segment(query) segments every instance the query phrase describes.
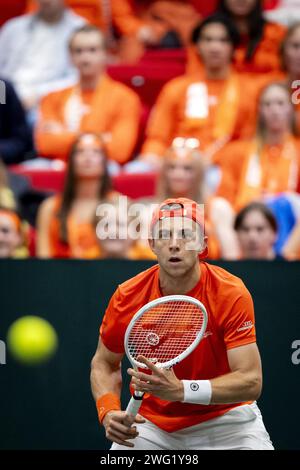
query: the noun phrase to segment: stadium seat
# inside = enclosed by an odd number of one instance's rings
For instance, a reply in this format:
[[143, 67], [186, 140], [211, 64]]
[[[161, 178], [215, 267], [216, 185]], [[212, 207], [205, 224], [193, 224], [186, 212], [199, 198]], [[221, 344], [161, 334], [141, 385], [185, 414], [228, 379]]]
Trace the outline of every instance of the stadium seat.
[[[116, 190], [125, 195], [133, 199], [137, 199], [143, 197], [149, 197], [154, 195], [155, 191], [157, 175], [155, 173], [129, 174], [121, 173], [113, 178], [113, 185]], [[42, 169], [31, 169], [27, 168], [22, 165], [16, 165], [9, 168], [15, 173], [23, 175], [28, 177], [33, 188], [37, 190], [60, 192], [63, 187], [65, 172], [64, 170]]]

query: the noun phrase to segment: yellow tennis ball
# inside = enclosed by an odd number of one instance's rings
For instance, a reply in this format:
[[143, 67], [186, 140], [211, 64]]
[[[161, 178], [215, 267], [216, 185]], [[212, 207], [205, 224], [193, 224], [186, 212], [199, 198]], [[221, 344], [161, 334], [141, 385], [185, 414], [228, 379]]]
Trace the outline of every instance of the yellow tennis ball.
[[7, 344], [10, 351], [14, 358], [25, 364], [32, 365], [43, 362], [50, 358], [56, 351], [58, 343], [57, 335], [55, 330], [50, 323], [41, 317], [33, 316], [25, 316], [16, 320], [9, 328], [7, 336]]

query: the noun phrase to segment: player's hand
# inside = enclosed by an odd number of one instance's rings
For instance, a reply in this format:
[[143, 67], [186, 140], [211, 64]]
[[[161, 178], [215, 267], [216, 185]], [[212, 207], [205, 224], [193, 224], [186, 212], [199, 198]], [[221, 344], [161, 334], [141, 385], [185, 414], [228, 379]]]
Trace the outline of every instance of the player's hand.
[[128, 369], [128, 373], [132, 378], [132, 385], [135, 391], [145, 392], [167, 401], [182, 401], [184, 398], [184, 389], [182, 381], [177, 378], [173, 370], [174, 369], [158, 369], [153, 363], [142, 356], [136, 357], [139, 362], [143, 363], [152, 371], [151, 375], [136, 371], [132, 368]]
[[134, 443], [127, 441], [131, 439], [135, 439], [138, 435], [137, 431], [136, 426], [131, 426], [135, 423], [144, 423], [145, 421], [139, 414], [135, 417], [129, 415], [124, 411], [109, 411], [104, 418], [103, 423], [106, 433], [106, 438], [118, 444], [128, 447], [134, 447]]

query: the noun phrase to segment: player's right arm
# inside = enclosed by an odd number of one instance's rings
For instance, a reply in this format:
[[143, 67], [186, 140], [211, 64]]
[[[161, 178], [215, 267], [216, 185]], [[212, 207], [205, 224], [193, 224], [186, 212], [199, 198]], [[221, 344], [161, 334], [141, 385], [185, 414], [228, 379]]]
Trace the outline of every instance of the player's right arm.
[[[121, 362], [123, 354], [114, 353], [107, 348], [99, 338], [99, 343], [91, 364], [91, 384], [92, 392], [99, 412], [99, 404], [101, 408], [101, 397], [109, 397], [109, 394], [120, 397], [122, 383], [121, 368]], [[134, 422], [140, 423], [144, 422], [143, 418], [137, 415], [135, 419], [128, 416], [125, 411], [121, 411], [121, 409], [114, 409], [106, 413], [102, 419], [102, 423], [105, 428], [107, 438], [112, 441], [128, 447], [133, 447], [133, 444], [127, 439], [134, 439], [137, 435], [136, 427], [131, 427]]]

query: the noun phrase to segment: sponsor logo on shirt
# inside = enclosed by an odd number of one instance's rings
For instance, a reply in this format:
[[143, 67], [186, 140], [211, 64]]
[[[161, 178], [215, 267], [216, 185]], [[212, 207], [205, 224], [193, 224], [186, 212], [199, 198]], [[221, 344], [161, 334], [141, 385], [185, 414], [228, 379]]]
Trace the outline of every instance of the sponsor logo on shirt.
[[236, 332], [240, 332], [241, 331], [250, 329], [254, 326], [252, 321], [251, 320], [249, 321], [244, 322], [242, 326], [236, 330], [238, 331]]

